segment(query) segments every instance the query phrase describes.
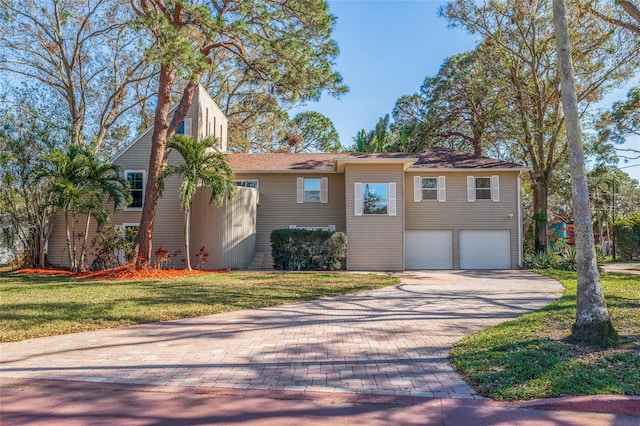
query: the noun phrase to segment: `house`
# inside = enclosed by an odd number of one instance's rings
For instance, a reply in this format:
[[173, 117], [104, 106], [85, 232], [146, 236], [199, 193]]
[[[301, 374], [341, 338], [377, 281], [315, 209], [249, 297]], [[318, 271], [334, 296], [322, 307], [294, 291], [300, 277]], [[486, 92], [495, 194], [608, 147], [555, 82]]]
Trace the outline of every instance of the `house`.
[[[520, 189], [521, 173], [525, 168], [516, 164], [444, 148], [430, 148], [420, 153], [303, 153], [229, 154], [228, 159], [236, 175], [240, 195], [219, 207], [209, 206], [206, 190], [199, 191], [194, 198], [192, 213], [191, 250], [193, 256], [203, 246], [210, 254], [206, 268], [246, 268], [254, 259], [269, 258], [271, 230], [282, 228], [323, 228], [345, 232], [348, 238], [347, 269], [393, 271], [409, 269], [511, 269], [520, 266], [522, 258], [522, 231]], [[151, 129], [147, 129], [113, 160], [123, 168], [132, 186], [134, 202], [127, 208], [114, 214], [111, 222], [126, 228], [139, 225], [151, 139]], [[175, 177], [166, 184], [165, 194], [159, 201], [153, 242], [155, 247], [162, 245], [172, 251], [181, 251], [183, 246], [183, 215], [179, 208], [178, 193], [179, 179]], [[181, 128], [184, 133], [193, 135], [197, 139], [210, 135], [220, 138], [220, 151], [225, 151], [227, 120], [204, 90], [200, 88]], [[63, 226], [59, 226], [49, 245], [49, 261], [60, 264], [66, 263]], [[174, 266], [181, 267], [185, 258], [178, 255]], [[172, 152], [169, 162], [181, 161], [179, 155]]]

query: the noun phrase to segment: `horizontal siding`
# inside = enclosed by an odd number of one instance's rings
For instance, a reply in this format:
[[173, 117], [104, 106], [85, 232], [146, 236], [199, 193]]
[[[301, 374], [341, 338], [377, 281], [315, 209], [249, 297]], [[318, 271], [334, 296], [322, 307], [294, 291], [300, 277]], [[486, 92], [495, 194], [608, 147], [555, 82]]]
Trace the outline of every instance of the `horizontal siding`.
[[[361, 165], [349, 164], [346, 168], [346, 200], [348, 249], [347, 258], [347, 269], [352, 270], [370, 270], [395, 271], [404, 269], [404, 218], [403, 198], [404, 190], [402, 165], [381, 164], [369, 165]], [[354, 216], [354, 182], [375, 183], [396, 182], [396, 196], [397, 216], [392, 216]]]
[[[459, 250], [459, 230], [509, 230], [511, 234], [511, 262], [512, 268], [516, 268], [518, 264], [518, 213], [517, 172], [495, 172], [488, 171], [481, 173], [477, 172], [421, 173], [406, 173], [405, 178], [406, 211], [405, 216], [407, 230], [451, 230], [453, 238], [454, 269], [459, 269], [460, 265]], [[495, 202], [488, 200], [477, 200], [473, 202], [467, 202], [467, 177], [472, 175], [477, 177], [497, 175], [500, 177], [500, 202]], [[430, 201], [413, 202], [414, 176], [429, 177], [446, 176], [446, 202]]]
[[[169, 266], [179, 268], [184, 267], [184, 240], [183, 233], [184, 215], [179, 206], [179, 188], [180, 182], [179, 178], [174, 176], [167, 180], [164, 195], [158, 200], [153, 238], [153, 251], [162, 246], [168, 249], [170, 253], [177, 253], [176, 257], [170, 262]], [[56, 216], [52, 233], [49, 240], [47, 258], [51, 264], [68, 267], [68, 255], [66, 243], [66, 230], [63, 212], [59, 212]], [[114, 225], [121, 225], [125, 223], [140, 223], [141, 211], [127, 211], [119, 210], [114, 213], [112, 207], [109, 207], [111, 215], [110, 223]], [[90, 246], [92, 240], [97, 234], [97, 223], [92, 219], [90, 228], [88, 242], [89, 246], [87, 266], [90, 266], [93, 259], [93, 250]], [[76, 218], [76, 233], [84, 232], [85, 215], [81, 215]]]
[[[310, 227], [335, 225], [337, 231], [345, 231], [345, 210], [344, 175], [332, 173], [321, 174], [317, 173], [256, 174], [244, 173], [235, 175], [237, 180], [259, 180], [259, 204], [257, 212], [256, 252], [271, 252], [270, 233], [275, 229], [289, 228], [290, 224], [300, 227]], [[297, 177], [328, 178], [328, 203], [297, 203]]]
[[[180, 210], [179, 197], [180, 177], [173, 176], [166, 181], [164, 195], [158, 199], [153, 238], [153, 252], [161, 245], [168, 249], [170, 253], [177, 253], [176, 257], [171, 261], [170, 266], [175, 267], [184, 267], [184, 213]], [[209, 114], [210, 122], [216, 116], [216, 136], [220, 136], [220, 125], [223, 125], [223, 143], [226, 144], [227, 120], [210, 98], [199, 89], [196, 93], [192, 105], [184, 117], [192, 119], [192, 135], [197, 138], [204, 136], [204, 118], [200, 119], [199, 107], [209, 107]], [[126, 150], [114, 162], [124, 170], [148, 170], [153, 130], [151, 129]], [[66, 232], [63, 215], [59, 214], [55, 219], [54, 228], [48, 245], [48, 261], [54, 264], [68, 267], [68, 255], [66, 245]], [[140, 223], [141, 210], [112, 211], [111, 224], [120, 225], [124, 223]], [[169, 164], [175, 164], [181, 160], [181, 156], [176, 152], [172, 152], [169, 157]], [[97, 233], [94, 221], [89, 234], [89, 242]], [[84, 223], [84, 217], [78, 217], [78, 223]], [[94, 258], [90, 257], [88, 265]]]

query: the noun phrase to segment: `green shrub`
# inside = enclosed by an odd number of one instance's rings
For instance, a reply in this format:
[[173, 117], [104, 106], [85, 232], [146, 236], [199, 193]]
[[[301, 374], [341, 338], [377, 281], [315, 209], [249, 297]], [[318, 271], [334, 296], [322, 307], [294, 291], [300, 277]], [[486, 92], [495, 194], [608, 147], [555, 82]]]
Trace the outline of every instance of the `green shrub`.
[[345, 233], [320, 230], [292, 229], [277, 229], [272, 231], [271, 236], [272, 255], [275, 269], [288, 270], [336, 270], [345, 269], [346, 262], [347, 239]]
[[576, 271], [577, 259], [577, 253], [575, 247], [569, 246], [560, 252], [559, 256], [560, 256], [556, 263], [556, 269], [568, 271]]
[[634, 214], [618, 220], [616, 222], [613, 226], [615, 234], [615, 240], [617, 251], [622, 261], [630, 261], [636, 259], [640, 259], [640, 212]]
[[550, 269], [555, 267], [556, 261], [554, 256], [551, 252], [547, 251], [541, 251], [539, 252], [529, 253], [524, 256], [523, 263], [523, 267], [526, 269]]
[[[577, 271], [577, 252], [575, 247], [571, 246], [568, 246], [557, 254], [550, 251], [546, 251], [537, 253], [529, 253], [524, 256], [523, 263], [523, 269], [553, 269], [569, 271]], [[596, 260], [598, 269], [601, 270], [605, 260], [605, 257], [600, 249], [596, 247]]]

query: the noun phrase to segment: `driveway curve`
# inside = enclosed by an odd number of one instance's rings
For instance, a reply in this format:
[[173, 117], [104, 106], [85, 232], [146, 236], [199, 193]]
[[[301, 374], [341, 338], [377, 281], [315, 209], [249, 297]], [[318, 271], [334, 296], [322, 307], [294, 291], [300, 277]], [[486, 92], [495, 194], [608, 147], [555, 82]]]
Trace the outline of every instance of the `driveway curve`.
[[463, 398], [480, 398], [453, 370], [447, 359], [451, 345], [463, 336], [545, 306], [562, 294], [562, 286], [556, 281], [524, 271], [417, 271], [395, 274], [403, 281], [398, 285], [382, 289], [300, 303], [115, 329], [111, 329], [35, 339], [0, 345], [0, 378], [71, 380], [88, 382], [167, 386], [184, 386], [295, 391], [333, 392], [382, 395]]

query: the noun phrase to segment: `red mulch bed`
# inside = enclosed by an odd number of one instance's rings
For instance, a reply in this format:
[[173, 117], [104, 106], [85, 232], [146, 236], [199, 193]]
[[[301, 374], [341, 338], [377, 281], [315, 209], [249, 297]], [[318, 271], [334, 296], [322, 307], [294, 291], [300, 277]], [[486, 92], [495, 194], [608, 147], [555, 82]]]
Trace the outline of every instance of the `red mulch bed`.
[[227, 273], [227, 270], [215, 270], [211, 271], [203, 270], [195, 270], [189, 271], [182, 269], [166, 269], [144, 268], [136, 267], [131, 263], [112, 269], [97, 271], [86, 271], [75, 273], [63, 268], [30, 269], [28, 268], [17, 270], [16, 273], [27, 274], [33, 274], [57, 276], [71, 276], [79, 279], [102, 280], [132, 280], [161, 279], [180, 278], [190, 276], [196, 276], [205, 274], [220, 273]]

